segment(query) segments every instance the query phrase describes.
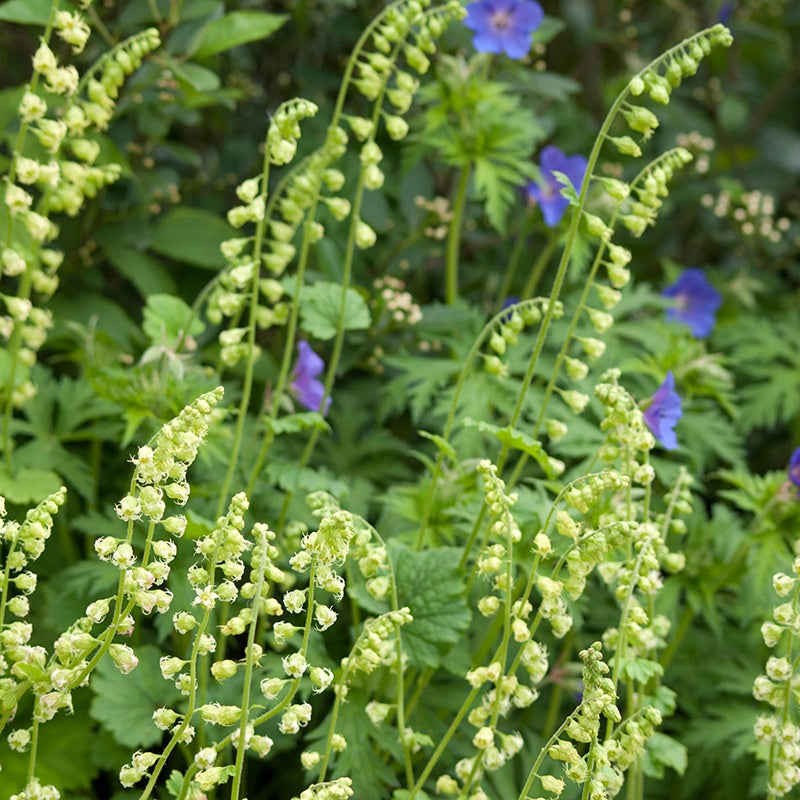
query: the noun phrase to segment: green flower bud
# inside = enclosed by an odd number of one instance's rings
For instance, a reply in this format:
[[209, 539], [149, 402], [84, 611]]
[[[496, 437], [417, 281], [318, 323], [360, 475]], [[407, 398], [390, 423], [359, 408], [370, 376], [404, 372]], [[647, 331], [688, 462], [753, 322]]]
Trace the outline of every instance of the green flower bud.
[[377, 164], [370, 164], [366, 166], [364, 173], [364, 185], [367, 190], [378, 190], [383, 186], [384, 180], [384, 174]]
[[629, 136], [623, 136], [621, 137], [608, 137], [608, 138], [621, 154], [630, 155], [634, 157], [639, 157], [641, 154], [641, 150], [638, 144]]
[[645, 88], [645, 84], [642, 78], [638, 75], [631, 79], [628, 87], [631, 94], [635, 96], [639, 96], [644, 92]]
[[613, 233], [612, 229], [606, 225], [604, 221], [599, 217], [584, 211], [584, 219], [586, 224], [586, 228], [589, 233], [600, 238], [604, 241], [608, 241]]
[[506, 350], [506, 341], [498, 332], [493, 332], [490, 338], [489, 343], [490, 348], [495, 351], [498, 355], [503, 355]]
[[421, 74], [426, 73], [430, 65], [430, 61], [425, 54], [420, 48], [413, 45], [407, 45], [404, 49], [404, 54], [409, 65], [414, 69]]
[[355, 239], [356, 245], [361, 249], [367, 249], [373, 246], [377, 240], [377, 236], [374, 230], [366, 223], [362, 220], [358, 220], [356, 224]]
[[387, 96], [389, 100], [399, 113], [402, 114], [407, 111], [413, 101], [413, 95], [409, 92], [399, 89], [389, 89], [387, 92]]
[[574, 380], [581, 380], [587, 376], [588, 372], [588, 366], [580, 360], [569, 357], [565, 357], [565, 365], [568, 376]]
[[669, 83], [663, 80], [660, 80], [652, 85], [649, 92], [650, 96], [654, 101], [665, 105], [669, 103], [670, 98]]
[[390, 115], [386, 117], [385, 124], [387, 132], [391, 139], [398, 141], [403, 139], [407, 135], [409, 128], [408, 124], [402, 117], [395, 115]]
[[354, 134], [359, 141], [364, 141], [373, 135], [374, 129], [374, 125], [372, 121], [366, 118], [360, 117], [348, 117], [347, 120]]

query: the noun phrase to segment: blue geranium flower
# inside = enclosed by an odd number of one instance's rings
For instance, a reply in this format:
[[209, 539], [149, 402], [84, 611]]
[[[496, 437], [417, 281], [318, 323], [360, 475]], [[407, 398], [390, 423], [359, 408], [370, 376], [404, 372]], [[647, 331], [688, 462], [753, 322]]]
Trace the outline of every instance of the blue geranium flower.
[[531, 35], [540, 25], [545, 14], [539, 3], [532, 0], [478, 0], [467, 5], [467, 14], [463, 23], [474, 32], [473, 45], [478, 52], [503, 53], [514, 59], [521, 59], [529, 52], [531, 45]]
[[324, 369], [324, 363], [321, 357], [313, 351], [307, 341], [301, 340], [297, 344], [298, 354], [298, 359], [293, 371], [293, 378], [290, 388], [300, 403], [311, 411], [322, 411], [323, 415], [327, 414], [331, 401], [331, 397], [325, 398], [324, 412], [322, 406], [324, 394], [324, 385], [317, 378]]
[[539, 203], [546, 225], [553, 227], [559, 223], [569, 205], [569, 200], [561, 195], [562, 184], [557, 181], [554, 172], [564, 173], [577, 192], [583, 181], [587, 166], [587, 160], [581, 155], [566, 156], [556, 145], [550, 145], [541, 150], [540, 165], [543, 182], [532, 181], [525, 189], [529, 202]]
[[677, 449], [678, 445], [674, 427], [682, 416], [681, 401], [680, 397], [674, 390], [675, 382], [672, 372], [668, 371], [664, 380], [660, 387], [650, 399], [650, 404], [643, 414], [646, 423], [650, 430], [663, 447], [669, 450]]
[[790, 480], [800, 489], [800, 446], [793, 451], [793, 452], [790, 458], [788, 471]]
[[690, 268], [685, 270], [673, 284], [662, 291], [662, 296], [675, 299], [675, 307], [667, 309], [667, 319], [684, 323], [689, 327], [693, 336], [699, 340], [710, 335], [716, 320], [716, 313], [722, 302], [721, 294], [709, 283], [701, 269]]

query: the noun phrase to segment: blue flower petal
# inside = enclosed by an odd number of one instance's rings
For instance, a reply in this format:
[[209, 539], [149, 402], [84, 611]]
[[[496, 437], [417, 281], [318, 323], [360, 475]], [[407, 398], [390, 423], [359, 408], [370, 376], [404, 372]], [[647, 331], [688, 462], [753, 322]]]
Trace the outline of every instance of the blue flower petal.
[[474, 32], [473, 45], [478, 52], [504, 53], [513, 59], [521, 59], [529, 52], [531, 44], [531, 35], [540, 25], [544, 17], [544, 13], [539, 3], [534, 0], [477, 0], [466, 6], [467, 13], [463, 24]]
[[582, 155], [566, 156], [556, 145], [550, 145], [542, 149], [540, 157], [540, 165], [543, 182], [531, 182], [526, 189], [528, 199], [539, 204], [545, 223], [549, 227], [554, 227], [560, 222], [569, 206], [569, 200], [561, 194], [563, 186], [555, 177], [554, 173], [559, 172], [565, 175], [577, 192], [583, 181], [588, 162]]
[[722, 302], [722, 297], [706, 278], [702, 270], [695, 268], [685, 269], [676, 281], [661, 292], [662, 296], [675, 300], [676, 306], [666, 311], [667, 320], [680, 322], [688, 326], [693, 336], [698, 339], [707, 338], [712, 331], [716, 320], [716, 313]]
[[323, 415], [327, 415], [331, 402], [331, 397], [325, 398], [324, 412], [322, 406], [324, 394], [324, 385], [317, 378], [324, 369], [324, 362], [320, 356], [313, 351], [308, 342], [301, 340], [297, 344], [298, 358], [293, 373], [293, 379], [290, 385], [291, 390], [299, 402], [308, 409], [314, 411], [322, 411]]
[[650, 400], [650, 404], [643, 414], [645, 422], [653, 434], [665, 449], [672, 450], [678, 447], [677, 439], [674, 428], [682, 415], [681, 401], [680, 397], [674, 390], [675, 382], [672, 372], [668, 371], [664, 380], [659, 388]]
[[790, 480], [800, 489], [800, 447], [797, 447], [793, 452], [790, 458], [789, 467], [788, 471]]

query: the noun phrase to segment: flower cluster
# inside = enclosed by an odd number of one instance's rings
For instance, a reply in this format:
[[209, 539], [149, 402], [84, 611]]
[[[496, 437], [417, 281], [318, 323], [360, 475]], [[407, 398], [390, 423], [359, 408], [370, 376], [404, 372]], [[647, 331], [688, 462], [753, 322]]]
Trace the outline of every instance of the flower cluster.
[[[183, 514], [166, 515], [168, 498], [181, 507], [188, 501], [190, 489], [186, 474], [206, 436], [215, 407], [222, 398], [223, 391], [220, 387], [202, 395], [161, 428], [150, 444], [141, 446], [132, 460], [135, 465], [134, 478], [130, 492], [115, 506], [116, 515], [128, 525], [127, 537], [123, 538], [108, 536], [98, 537], [94, 546], [99, 557], [117, 567], [122, 572], [124, 596], [145, 613], [165, 613], [171, 604], [172, 594], [168, 589], [156, 588], [167, 581], [171, 563], [178, 550], [172, 540], [154, 540], [155, 527], [158, 523], [170, 536], [181, 537], [188, 523]], [[139, 567], [133, 544], [134, 523], [141, 518], [149, 520], [144, 562]], [[109, 601], [98, 601], [86, 610], [92, 624], [102, 622], [109, 610]], [[131, 616], [115, 623], [120, 631], [130, 632], [134, 623]]]
[[[0, 495], [0, 542], [4, 555], [6, 585], [3, 589], [2, 615], [0, 622], [0, 705], [9, 714], [15, 710], [21, 693], [17, 688], [32, 677], [36, 678], [36, 714], [39, 719], [51, 718], [59, 708], [71, 708], [70, 690], [75, 684], [68, 679], [74, 676], [66, 670], [75, 666], [75, 662], [63, 663], [58, 659], [48, 660], [44, 647], [30, 644], [34, 631], [32, 623], [23, 621], [29, 612], [29, 596], [35, 591], [37, 584], [36, 574], [28, 568], [40, 557], [51, 534], [55, 515], [66, 500], [66, 491], [63, 487], [26, 512], [22, 523], [6, 519], [5, 499]], [[24, 748], [28, 739], [23, 728], [19, 745]], [[6, 612], [18, 619], [9, 623], [4, 616]], [[75, 661], [83, 655], [81, 651]]]
[[[19, 102], [18, 111], [22, 123], [18, 145], [11, 162], [2, 192], [11, 223], [0, 253], [0, 276], [18, 280], [17, 294], [0, 292], [0, 335], [8, 341], [12, 359], [26, 369], [19, 371], [14, 385], [0, 387], [5, 402], [19, 407], [35, 393], [35, 386], [26, 376], [52, 325], [52, 312], [35, 307], [32, 297], [48, 300], [58, 288], [58, 272], [64, 254], [48, 245], [58, 236], [58, 227], [49, 217], [56, 212], [76, 216], [88, 198], [94, 198], [101, 189], [120, 178], [119, 164], [99, 165], [100, 143], [90, 134], [106, 129], [115, 108], [115, 100], [125, 79], [140, 66], [144, 57], [160, 45], [158, 32], [152, 28], [118, 45], [103, 61], [100, 75], [91, 72], [82, 79], [73, 65], [62, 66], [50, 46], [43, 39], [33, 57], [34, 77]], [[80, 15], [62, 10], [54, 14], [55, 31], [78, 53], [83, 49], [90, 31]], [[86, 97], [77, 96], [80, 84], [86, 85]], [[30, 134], [38, 141], [34, 149], [28, 145]], [[47, 93], [45, 97], [35, 90], [40, 84]]]
[[[228, 266], [209, 295], [207, 313], [211, 323], [220, 324], [225, 317], [238, 319], [250, 302], [256, 281], [258, 290], [256, 306], [251, 311], [253, 322], [259, 331], [285, 324], [289, 316], [289, 304], [284, 298], [284, 289], [278, 279], [296, 256], [295, 236], [309, 209], [322, 200], [336, 218], [344, 218], [350, 211], [350, 202], [340, 196], [320, 196], [324, 187], [335, 194], [341, 190], [345, 181], [344, 174], [332, 165], [345, 153], [348, 137], [343, 128], [332, 125], [323, 146], [312, 154], [282, 185], [282, 192], [267, 202], [268, 164], [263, 175], [247, 179], [238, 186], [236, 192], [240, 204], [228, 211], [228, 222], [238, 228], [252, 223], [256, 228], [255, 236], [245, 236], [222, 241], [220, 248]], [[309, 101], [298, 98], [281, 105], [273, 117], [267, 135], [269, 163], [278, 165], [288, 163], [294, 156], [300, 134], [300, 122], [317, 114], [317, 106]], [[233, 327], [220, 333], [222, 362], [230, 367], [251, 352], [247, 335], [249, 327]], [[322, 224], [313, 220], [305, 229], [314, 242], [325, 234]], [[262, 266], [268, 274], [262, 276]]]
[[[490, 332], [488, 345], [492, 353], [484, 356], [484, 366], [487, 372], [504, 378], [508, 373], [508, 368], [502, 357], [506, 355], [507, 349], [516, 345], [519, 341], [519, 334], [527, 327], [537, 325], [545, 314], [551, 301], [545, 298], [534, 298], [528, 301], [504, 303], [503, 310], [511, 310], [496, 317], [496, 327]], [[563, 303], [555, 299], [552, 303], [554, 320], [562, 317], [564, 313]]]
[[800, 782], [800, 727], [791, 721], [793, 714], [791, 706], [797, 703], [796, 686], [796, 659], [793, 654], [800, 618], [797, 587], [800, 576], [800, 557], [795, 557], [792, 566], [792, 574], [776, 573], [773, 577], [773, 587], [778, 596], [787, 600], [775, 606], [772, 620], [765, 621], [761, 627], [762, 636], [768, 648], [775, 649], [784, 641], [784, 655], [772, 655], [767, 660], [765, 672], [754, 680], [753, 693], [755, 698], [772, 706], [774, 712], [758, 716], [754, 726], [755, 736], [765, 754], [761, 755], [768, 761], [768, 793], [774, 797], [786, 797]]
[[776, 203], [773, 195], [757, 190], [746, 191], [738, 184], [729, 184], [716, 195], [706, 194], [701, 199], [701, 205], [712, 210], [716, 217], [730, 219], [745, 238], [759, 237], [773, 245], [780, 243], [791, 227], [791, 220], [785, 216], [776, 217]]

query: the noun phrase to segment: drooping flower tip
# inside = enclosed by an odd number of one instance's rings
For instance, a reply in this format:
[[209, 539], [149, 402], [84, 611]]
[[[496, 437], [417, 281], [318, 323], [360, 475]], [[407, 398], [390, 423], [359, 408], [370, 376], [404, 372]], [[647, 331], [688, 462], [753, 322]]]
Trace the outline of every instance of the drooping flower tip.
[[531, 34], [540, 26], [544, 16], [543, 8], [534, 0], [477, 0], [468, 4], [466, 8], [467, 14], [463, 23], [474, 32], [473, 45], [478, 52], [503, 53], [513, 59], [521, 59], [529, 52], [531, 45]]
[[300, 340], [297, 345], [298, 353], [298, 358], [293, 371], [293, 379], [290, 385], [290, 389], [301, 404], [311, 411], [319, 411], [327, 416], [331, 401], [330, 397], [325, 398], [323, 411], [324, 384], [316, 378], [324, 371], [324, 363], [321, 357], [315, 353], [306, 340]]
[[675, 282], [662, 291], [662, 296], [675, 300], [675, 306], [667, 310], [667, 320], [680, 322], [688, 326], [694, 338], [700, 339], [708, 337], [711, 333], [715, 324], [717, 311], [722, 303], [722, 296], [709, 282], [700, 268], [690, 268], [683, 271]]
[[798, 488], [800, 491], [800, 447], [796, 447], [790, 458], [788, 472], [789, 478]]
[[650, 399], [650, 403], [643, 414], [646, 424], [655, 437], [665, 449], [670, 450], [677, 449], [678, 445], [674, 428], [682, 415], [681, 400], [679, 395], [674, 391], [675, 381], [672, 372], [668, 371], [664, 380], [656, 392]]
[[569, 200], [561, 194], [563, 185], [554, 177], [556, 172], [564, 174], [575, 189], [579, 190], [584, 178], [588, 161], [581, 155], [566, 156], [556, 145], [550, 145], [542, 149], [540, 160], [541, 181], [533, 181], [526, 187], [525, 192], [529, 202], [538, 204], [541, 208], [545, 223], [548, 227], [554, 227], [561, 221], [569, 205]]

